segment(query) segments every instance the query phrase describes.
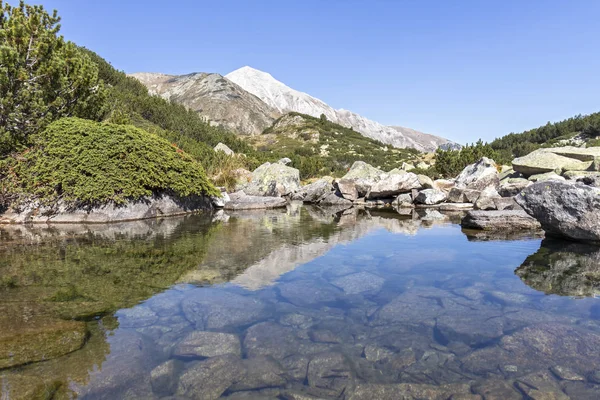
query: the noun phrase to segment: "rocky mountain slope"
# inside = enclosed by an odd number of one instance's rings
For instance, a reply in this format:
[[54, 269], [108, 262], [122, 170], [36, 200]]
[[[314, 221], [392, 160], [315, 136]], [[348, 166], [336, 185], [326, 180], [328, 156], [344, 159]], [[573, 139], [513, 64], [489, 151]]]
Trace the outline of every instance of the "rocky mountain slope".
[[323, 114], [331, 121], [346, 127], [350, 127], [368, 137], [399, 148], [414, 148], [421, 151], [433, 151], [439, 147], [452, 148], [459, 146], [446, 139], [407, 128], [386, 126], [345, 109], [335, 109], [320, 100], [305, 93], [292, 89], [274, 78], [270, 74], [246, 66], [227, 74], [225, 77], [262, 100], [268, 105], [281, 113], [290, 112], [297, 112], [317, 117]]
[[261, 133], [280, 115], [278, 111], [231, 81], [216, 73], [196, 73], [178, 76], [155, 73], [137, 73], [131, 75], [144, 84], [149, 90], [151, 94], [160, 96], [168, 100], [181, 104], [190, 109], [195, 111], [215, 125], [222, 126], [243, 135], [257, 135]]

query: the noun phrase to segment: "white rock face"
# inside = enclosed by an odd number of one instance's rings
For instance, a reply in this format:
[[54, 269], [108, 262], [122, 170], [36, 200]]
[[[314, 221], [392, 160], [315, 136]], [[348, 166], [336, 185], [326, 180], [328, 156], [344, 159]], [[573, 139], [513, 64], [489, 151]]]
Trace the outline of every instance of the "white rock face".
[[345, 109], [334, 109], [323, 101], [302, 92], [292, 89], [274, 78], [270, 74], [246, 66], [227, 74], [225, 77], [259, 98], [269, 106], [281, 113], [293, 111], [317, 117], [323, 114], [331, 121], [347, 127], [352, 127], [365, 136], [399, 148], [411, 147], [423, 151], [433, 151], [439, 147], [446, 148], [460, 147], [456, 144], [440, 137], [397, 126], [386, 126]]

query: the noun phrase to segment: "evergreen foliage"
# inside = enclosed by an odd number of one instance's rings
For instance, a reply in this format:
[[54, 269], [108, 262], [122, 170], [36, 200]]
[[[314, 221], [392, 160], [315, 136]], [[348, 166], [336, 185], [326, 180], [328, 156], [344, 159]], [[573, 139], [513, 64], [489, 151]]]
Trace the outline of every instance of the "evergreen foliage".
[[55, 122], [33, 138], [34, 145], [17, 157], [5, 160], [3, 187], [4, 191], [27, 199], [30, 195], [51, 203], [59, 199], [75, 205], [90, 205], [109, 202], [120, 204], [130, 200], [166, 191], [180, 196], [218, 194], [216, 190], [208, 180], [201, 165], [181, 150], [167, 141], [133, 126], [100, 123], [77, 118], [66, 118]]
[[30, 6], [21, 1], [18, 7], [13, 7], [0, 0], [0, 155], [5, 155], [29, 145], [29, 137], [38, 132], [53, 121], [66, 116], [77, 116], [97, 120], [103, 112], [104, 90], [98, 79], [98, 67], [72, 43], [65, 41], [63, 37], [58, 35], [60, 28], [60, 20], [55, 10], [52, 15], [48, 14], [42, 6]]
[[[299, 169], [302, 179], [327, 175], [343, 176], [354, 162], [360, 160], [387, 171], [396, 168], [400, 168], [403, 162], [413, 159], [420, 153], [414, 149], [397, 149], [362, 135], [358, 132], [327, 120], [323, 115], [319, 118], [295, 112], [291, 112], [276, 120], [271, 128], [266, 129], [263, 135], [248, 139], [256, 146], [259, 154], [255, 157], [262, 161], [276, 160], [283, 157], [289, 157], [292, 161], [292, 166]], [[292, 123], [286, 124], [286, 120], [296, 119], [301, 118], [301, 124]]]
[[446, 151], [438, 149], [436, 153], [435, 171], [440, 175], [446, 177], [454, 177], [468, 165], [475, 162], [483, 156], [490, 158], [501, 164], [510, 164], [514, 158], [524, 156], [539, 148], [555, 146], [561, 139], [570, 139], [579, 134], [583, 135], [588, 137], [587, 146], [598, 146], [600, 142], [597, 138], [600, 134], [600, 112], [584, 116], [580, 115], [555, 123], [548, 122], [546, 125], [520, 133], [511, 133], [495, 140], [490, 143], [483, 143], [480, 139], [476, 144], [467, 145], [460, 150], [450, 150]]

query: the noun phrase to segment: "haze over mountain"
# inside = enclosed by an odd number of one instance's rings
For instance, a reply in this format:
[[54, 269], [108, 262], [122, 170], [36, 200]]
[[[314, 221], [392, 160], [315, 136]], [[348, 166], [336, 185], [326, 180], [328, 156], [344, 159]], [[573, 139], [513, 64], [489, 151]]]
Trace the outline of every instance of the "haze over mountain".
[[331, 121], [346, 127], [350, 127], [364, 136], [398, 148], [413, 148], [426, 152], [435, 151], [438, 147], [455, 149], [458, 145], [444, 138], [420, 132], [413, 129], [397, 126], [386, 126], [345, 109], [335, 109], [319, 99], [291, 88], [274, 78], [268, 73], [246, 66], [232, 72], [224, 77], [215, 73], [195, 73], [179, 76], [156, 73], [136, 73], [131, 75], [139, 80], [149, 89], [150, 93], [183, 105], [199, 113], [213, 124], [222, 126], [243, 135], [257, 135], [261, 133], [283, 114], [290, 112], [297, 112], [317, 117], [323, 114]]

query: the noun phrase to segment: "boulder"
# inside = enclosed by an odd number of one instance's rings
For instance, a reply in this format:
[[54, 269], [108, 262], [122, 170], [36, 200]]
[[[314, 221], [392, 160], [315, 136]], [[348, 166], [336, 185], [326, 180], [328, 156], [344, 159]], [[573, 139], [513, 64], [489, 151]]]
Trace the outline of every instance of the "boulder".
[[355, 184], [359, 197], [364, 197], [369, 191], [372, 185], [379, 181], [384, 176], [388, 176], [384, 172], [362, 161], [356, 161], [345, 176], [341, 180], [352, 180]]
[[436, 189], [434, 185], [434, 183], [432, 179], [425, 175], [419, 174], [418, 176], [417, 174], [420, 183], [423, 188], [428, 189]]
[[214, 151], [217, 152], [222, 152], [229, 156], [233, 156], [235, 154], [233, 150], [231, 149], [226, 145], [220, 142], [214, 147]]
[[548, 181], [534, 184], [525, 189], [515, 198], [518, 204], [530, 215], [534, 217], [540, 222], [543, 229], [550, 235], [566, 237], [573, 240], [592, 241], [596, 242], [600, 241], [600, 189], [579, 183], [556, 181]]
[[397, 207], [413, 207], [413, 200], [411, 195], [407, 193], [403, 194], [401, 194], [394, 200], [392, 204]]
[[512, 178], [501, 181], [498, 189], [498, 193], [503, 197], [513, 197], [520, 193], [524, 189], [528, 186], [532, 184], [529, 180], [522, 178]]
[[385, 175], [378, 181], [371, 186], [369, 191], [366, 196], [369, 199], [373, 199], [394, 197], [400, 194], [409, 192], [413, 189], [421, 189], [422, 187], [417, 175], [412, 173], [407, 173], [399, 175], [395, 174], [393, 175]]
[[319, 204], [324, 205], [338, 206], [342, 206], [347, 208], [352, 206], [353, 205], [352, 201], [345, 199], [337, 194], [336, 192], [332, 192], [323, 197], [319, 202]]
[[565, 171], [584, 171], [591, 168], [595, 157], [600, 157], [600, 148], [590, 148], [586, 149], [573, 147], [561, 147], [557, 148], [545, 148], [536, 150], [525, 156], [514, 159], [512, 164], [514, 169], [528, 177], [532, 175], [541, 174], [549, 172], [556, 172], [561, 173]]
[[292, 160], [289, 158], [285, 157], [278, 160], [278, 163], [284, 165], [288, 165], [292, 163]]
[[493, 202], [496, 210], [522, 210], [522, 208], [518, 205], [514, 199], [514, 197], [499, 197], [497, 198], [493, 198]]
[[401, 167], [402, 170], [407, 172], [415, 169], [415, 166], [412, 164], [408, 164], [410, 163], [403, 162], [402, 166]]
[[482, 191], [478, 198], [473, 205], [476, 210], [493, 210], [497, 209], [494, 200], [502, 197], [498, 193], [494, 187], [488, 187]]
[[287, 205], [287, 201], [283, 198], [279, 197], [253, 196], [246, 195], [243, 190], [230, 195], [230, 201], [224, 205], [224, 210], [241, 210], [264, 209], [270, 209], [284, 207]]
[[448, 194], [448, 202], [455, 203], [463, 203], [467, 202], [470, 203], [474, 203], [478, 199], [481, 192], [477, 190], [453, 187]]
[[537, 230], [541, 227], [538, 221], [523, 211], [519, 210], [508, 210], [498, 211], [469, 211], [465, 217], [461, 220], [461, 226], [465, 228], [487, 230]]
[[499, 176], [495, 162], [493, 160], [483, 157], [479, 161], [464, 168], [457, 178], [455, 183], [455, 187], [459, 188], [476, 190], [480, 191], [490, 186], [497, 187], [499, 183]]
[[219, 196], [212, 196], [211, 199], [213, 206], [217, 208], [223, 208], [227, 202], [231, 200], [229, 196], [226, 191], [221, 191], [221, 195]]
[[252, 174], [252, 179], [243, 189], [245, 193], [251, 196], [262, 196], [279, 197], [288, 195], [297, 191], [300, 189], [300, 183], [299, 170], [277, 163], [273, 164], [269, 163], [265, 163], [257, 168]]
[[441, 203], [446, 200], [447, 196], [445, 192], [434, 189], [426, 189], [419, 192], [414, 201], [416, 204], [432, 205]]
[[433, 188], [439, 190], [443, 191], [447, 193], [454, 187], [455, 183], [456, 182], [452, 179], [438, 179], [434, 181]]
[[316, 181], [301, 188], [291, 199], [297, 200], [301, 200], [307, 203], [318, 203], [321, 199], [325, 197], [329, 194], [335, 190], [332, 184], [333, 179], [330, 177], [325, 177]]
[[427, 163], [422, 161], [418, 163], [417, 162], [416, 168], [423, 170], [426, 170], [430, 168], [430, 165]]
[[342, 197], [347, 200], [354, 201], [358, 199], [358, 191], [354, 180], [342, 179], [335, 182], [334, 185], [337, 189]]

